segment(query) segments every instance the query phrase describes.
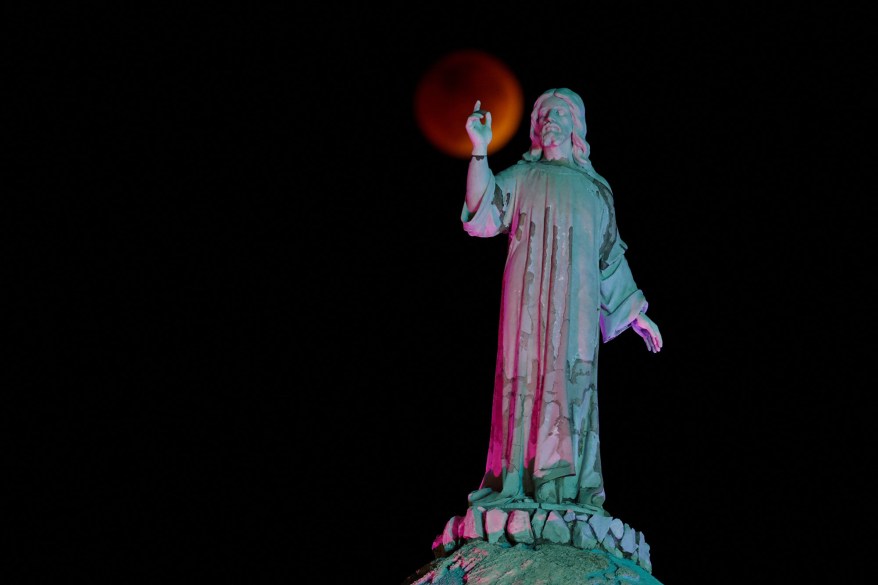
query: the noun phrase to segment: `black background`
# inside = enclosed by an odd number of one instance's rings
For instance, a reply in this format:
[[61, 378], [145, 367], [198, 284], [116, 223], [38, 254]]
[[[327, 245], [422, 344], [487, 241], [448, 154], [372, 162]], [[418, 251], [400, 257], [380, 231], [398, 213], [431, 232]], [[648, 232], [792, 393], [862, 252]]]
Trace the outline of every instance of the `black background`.
[[[77, 8], [12, 11], [9, 121], [16, 134], [14, 194], [24, 213], [12, 215], [11, 257], [21, 260], [23, 289], [12, 305], [28, 309], [13, 386], [31, 400], [17, 448], [31, 464], [39, 510], [50, 512], [55, 529], [34, 531], [49, 561], [93, 577], [115, 569], [132, 574], [228, 576], [259, 582], [301, 579], [301, 570], [360, 576], [397, 584], [432, 558], [431, 542], [451, 516], [465, 513], [467, 493], [478, 487], [486, 457], [504, 240], [470, 238], [459, 225], [468, 162], [441, 154], [423, 139], [413, 116], [414, 87], [431, 65], [454, 49], [482, 49], [504, 61], [523, 84], [526, 111], [543, 89], [567, 86], [584, 97], [592, 163], [611, 183], [630, 265], [664, 337], [665, 349], [655, 356], [630, 332], [600, 348], [602, 446], [609, 512], [646, 534], [657, 579], [680, 584], [709, 573], [731, 583], [758, 575], [835, 577], [841, 569], [827, 550], [856, 551], [856, 542], [839, 539], [842, 524], [863, 513], [855, 496], [865, 381], [854, 373], [866, 356], [870, 294], [867, 238], [870, 194], [859, 176], [865, 138], [864, 18], [858, 12], [807, 8], [781, 14], [739, 6], [705, 12], [620, 6], [612, 10], [554, 5], [519, 10], [481, 5], [417, 10], [204, 8], [90, 13]], [[515, 162], [528, 145], [525, 123], [508, 146], [490, 158], [495, 171]]]

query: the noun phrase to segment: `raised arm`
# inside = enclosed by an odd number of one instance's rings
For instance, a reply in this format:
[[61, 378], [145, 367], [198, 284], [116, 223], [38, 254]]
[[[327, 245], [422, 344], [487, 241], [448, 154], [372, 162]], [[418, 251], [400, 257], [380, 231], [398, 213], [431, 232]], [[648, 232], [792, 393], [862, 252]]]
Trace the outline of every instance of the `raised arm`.
[[[479, 206], [490, 181], [491, 173], [487, 160], [487, 152], [488, 146], [492, 139], [492, 130], [491, 125], [492, 121], [491, 112], [480, 110], [481, 100], [477, 100], [472, 114], [468, 116], [466, 123], [466, 130], [473, 146], [472, 153], [467, 176], [466, 203], [467, 208], [470, 213], [475, 213]], [[480, 122], [483, 116], [486, 122]]]

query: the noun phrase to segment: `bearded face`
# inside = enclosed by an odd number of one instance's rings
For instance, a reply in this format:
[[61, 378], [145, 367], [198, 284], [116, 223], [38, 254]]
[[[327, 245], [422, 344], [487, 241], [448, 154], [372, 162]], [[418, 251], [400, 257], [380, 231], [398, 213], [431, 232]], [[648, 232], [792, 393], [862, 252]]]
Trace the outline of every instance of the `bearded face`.
[[553, 96], [548, 98], [541, 104], [537, 118], [537, 130], [544, 148], [561, 147], [565, 142], [570, 142], [574, 124], [568, 105], [565, 101]]

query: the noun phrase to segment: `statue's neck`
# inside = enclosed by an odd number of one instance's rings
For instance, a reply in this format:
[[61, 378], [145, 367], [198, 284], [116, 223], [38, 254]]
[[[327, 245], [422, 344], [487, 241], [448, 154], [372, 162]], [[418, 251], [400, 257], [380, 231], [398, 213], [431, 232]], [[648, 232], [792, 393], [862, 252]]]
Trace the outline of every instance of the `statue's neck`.
[[557, 161], [572, 160], [572, 145], [568, 143], [564, 144], [565, 145], [543, 147], [543, 159], [551, 161]]

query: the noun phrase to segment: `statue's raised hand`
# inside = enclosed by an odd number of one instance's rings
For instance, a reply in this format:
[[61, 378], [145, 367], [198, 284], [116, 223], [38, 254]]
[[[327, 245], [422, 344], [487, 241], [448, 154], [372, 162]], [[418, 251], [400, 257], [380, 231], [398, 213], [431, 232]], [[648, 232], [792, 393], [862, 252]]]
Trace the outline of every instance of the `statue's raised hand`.
[[[477, 99], [473, 112], [468, 117], [466, 123], [466, 130], [473, 145], [473, 155], [483, 155], [487, 154], [487, 148], [492, 139], [492, 120], [491, 113], [480, 109], [481, 102]], [[485, 120], [483, 124], [481, 120], [483, 116]]]

